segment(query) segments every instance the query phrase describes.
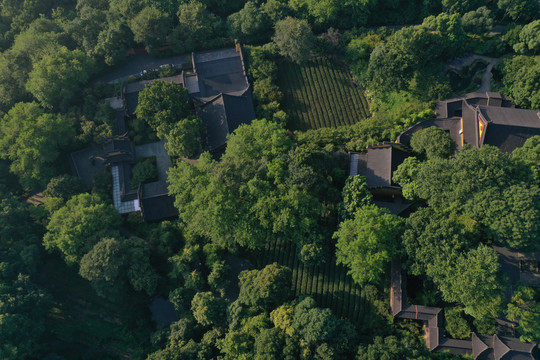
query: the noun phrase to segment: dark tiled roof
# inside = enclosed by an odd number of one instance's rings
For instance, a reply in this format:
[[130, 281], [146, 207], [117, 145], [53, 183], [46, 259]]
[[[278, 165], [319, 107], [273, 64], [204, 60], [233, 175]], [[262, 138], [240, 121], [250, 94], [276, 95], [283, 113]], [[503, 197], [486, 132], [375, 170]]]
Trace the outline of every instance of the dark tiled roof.
[[485, 119], [489, 122], [494, 124], [518, 127], [535, 128], [540, 129], [540, 111], [512, 108], [506, 108], [486, 106], [478, 106], [479, 109]]
[[[368, 146], [367, 161], [366, 167], [358, 169], [360, 175], [366, 176], [366, 181], [369, 188], [376, 188], [393, 187], [397, 185], [392, 180], [392, 174], [397, 168], [407, 157], [411, 155], [410, 150], [403, 144], [386, 142]], [[365, 170], [365, 173], [360, 172]]]
[[240, 96], [225, 94], [221, 94], [209, 101], [197, 107], [197, 113], [201, 118], [207, 134], [207, 150], [213, 150], [219, 148], [225, 144], [227, 140], [227, 135], [231, 133], [242, 124], [249, 124], [255, 117], [250, 89], [248, 87]]
[[472, 340], [471, 338], [472, 344], [472, 354], [474, 359], [477, 359], [480, 355], [488, 350], [489, 346], [485, 343], [474, 333], [472, 333]]
[[235, 48], [221, 50], [195, 54], [193, 55], [194, 65], [194, 69], [198, 78], [200, 94], [201, 97], [208, 97], [217, 95], [221, 93], [228, 93], [243, 90], [249, 86], [243, 65], [243, 61], [241, 52], [236, 52]]

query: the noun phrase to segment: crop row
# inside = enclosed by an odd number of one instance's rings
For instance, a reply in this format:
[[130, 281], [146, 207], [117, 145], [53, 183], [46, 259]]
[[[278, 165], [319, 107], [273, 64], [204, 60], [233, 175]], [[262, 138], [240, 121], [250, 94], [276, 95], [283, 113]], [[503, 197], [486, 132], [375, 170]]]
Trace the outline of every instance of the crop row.
[[303, 295], [311, 295], [321, 307], [328, 307], [339, 317], [348, 319], [360, 328], [369, 323], [368, 319], [374, 315], [372, 306], [365, 298], [360, 287], [354, 283], [344, 267], [336, 265], [335, 258], [330, 259], [323, 265], [310, 267], [306, 266], [298, 259], [296, 245], [290, 241], [280, 240], [267, 244], [261, 265], [265, 265], [275, 262], [288, 267], [292, 270], [292, 290], [296, 296]]
[[283, 63], [280, 67], [280, 85], [285, 94], [284, 104], [288, 113], [291, 118], [293, 127], [303, 130], [311, 128], [332, 127], [343, 125], [350, 125], [369, 116], [369, 109], [367, 101], [361, 91], [353, 83], [346, 69], [338, 64], [329, 60], [318, 58], [300, 66], [292, 63]]

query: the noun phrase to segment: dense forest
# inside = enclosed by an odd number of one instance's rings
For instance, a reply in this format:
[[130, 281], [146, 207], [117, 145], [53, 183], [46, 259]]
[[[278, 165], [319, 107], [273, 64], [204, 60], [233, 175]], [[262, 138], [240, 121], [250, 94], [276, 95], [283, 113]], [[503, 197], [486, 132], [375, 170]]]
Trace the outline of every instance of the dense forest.
[[[393, 319], [389, 308], [391, 259], [405, 258], [404, 269], [418, 284], [414, 303], [444, 308], [447, 337], [459, 339], [500, 332], [496, 320], [511, 321], [522, 342], [540, 340], [540, 289], [526, 286], [510, 290], [493, 244], [526, 252], [540, 250], [540, 136], [529, 138], [524, 146], [508, 154], [493, 146], [456, 148], [447, 133], [432, 127], [418, 132], [411, 138], [412, 155], [393, 174], [406, 199], [415, 205], [408, 217], [397, 216], [377, 206], [362, 176], [348, 177], [349, 151], [362, 151], [375, 142], [396, 140], [397, 135], [419, 121], [434, 117], [435, 101], [479, 89], [485, 69], [492, 66], [490, 88], [512, 98], [518, 108], [540, 110], [540, 3], [536, 0], [252, 0], [0, 0], [0, 359], [358, 359], [461, 359], [458, 355], [431, 352], [425, 347], [421, 322]], [[119, 96], [121, 84], [176, 75], [174, 66], [153, 67], [110, 81], [110, 73], [128, 68], [134, 59], [190, 58], [192, 52], [234, 47], [235, 39], [241, 44], [257, 119], [236, 129], [219, 155], [202, 152], [203, 125], [188, 101], [188, 91], [173, 83], [155, 81], [140, 92], [138, 108], [129, 123], [129, 135], [138, 145], [163, 139], [172, 163], [168, 173], [169, 192], [180, 215], [176, 219], [145, 224], [139, 212], [120, 215], [113, 205], [111, 173], [106, 171], [95, 178], [91, 190], [70, 169], [70, 154], [116, 133], [115, 112], [104, 99]], [[148, 158], [133, 166], [133, 187], [156, 177], [155, 165]], [[161, 298], [173, 309], [173, 321], [154, 322], [148, 306]], [[475, 54], [479, 59], [462, 67], [450, 66], [451, 61]]]

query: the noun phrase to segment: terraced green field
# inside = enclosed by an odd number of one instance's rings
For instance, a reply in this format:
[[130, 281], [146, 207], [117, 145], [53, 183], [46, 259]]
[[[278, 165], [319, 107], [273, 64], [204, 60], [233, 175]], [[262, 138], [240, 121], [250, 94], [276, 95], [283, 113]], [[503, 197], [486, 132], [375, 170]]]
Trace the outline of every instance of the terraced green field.
[[290, 115], [289, 127], [294, 130], [304, 130], [353, 124], [369, 116], [369, 105], [361, 89], [354, 84], [346, 67], [334, 61], [322, 58], [317, 58], [301, 65], [285, 62], [279, 64], [279, 80], [280, 88], [284, 94], [283, 104], [285, 111]]
[[383, 320], [374, 306], [373, 301], [374, 294], [369, 294], [354, 283], [344, 267], [336, 265], [335, 258], [329, 259], [325, 264], [315, 267], [306, 267], [298, 258], [296, 245], [289, 241], [280, 240], [266, 246], [261, 266], [276, 262], [292, 269], [292, 287], [295, 296], [304, 295], [311, 295], [320, 307], [329, 307], [338, 317], [347, 319], [357, 326], [361, 333], [366, 333], [378, 325]]

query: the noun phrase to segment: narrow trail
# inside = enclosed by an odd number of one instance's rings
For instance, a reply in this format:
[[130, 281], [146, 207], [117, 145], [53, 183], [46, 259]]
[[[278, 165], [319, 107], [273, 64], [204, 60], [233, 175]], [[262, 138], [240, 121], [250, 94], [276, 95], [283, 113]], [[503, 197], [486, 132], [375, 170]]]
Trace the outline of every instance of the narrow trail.
[[474, 54], [466, 54], [466, 55], [453, 59], [449, 61], [445, 64], [445, 72], [451, 69], [460, 70], [465, 67], [469, 66], [476, 60], [483, 60], [489, 62], [483, 75], [480, 87], [475, 91], [480, 92], [486, 92], [490, 91], [491, 87], [492, 69], [502, 60], [499, 58], [495, 58]]

